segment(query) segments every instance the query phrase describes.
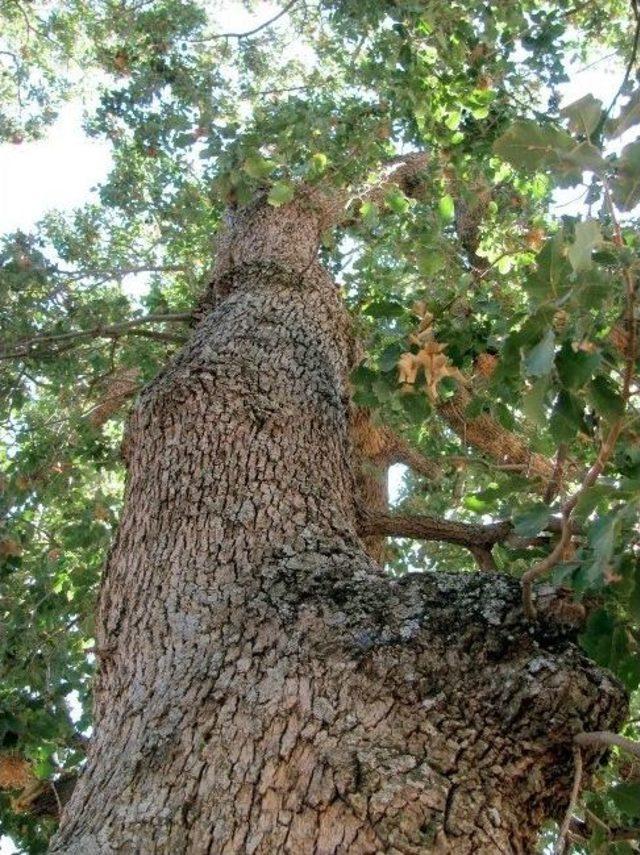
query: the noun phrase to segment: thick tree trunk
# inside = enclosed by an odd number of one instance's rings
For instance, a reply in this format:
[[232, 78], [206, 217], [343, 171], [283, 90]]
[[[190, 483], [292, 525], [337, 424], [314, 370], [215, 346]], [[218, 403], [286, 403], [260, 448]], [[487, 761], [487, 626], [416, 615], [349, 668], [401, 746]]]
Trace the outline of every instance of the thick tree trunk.
[[530, 852], [541, 821], [563, 809], [570, 789], [572, 735], [581, 729], [607, 729], [619, 723], [625, 707], [624, 693], [611, 677], [597, 670], [553, 624], [530, 627], [522, 619], [518, 586], [505, 576], [427, 573], [394, 580], [385, 577], [358, 540], [355, 480], [351, 465], [348, 374], [352, 347], [347, 319], [334, 284], [315, 261], [321, 216], [307, 197], [276, 211], [261, 201], [237, 215], [224, 240], [212, 293], [191, 341], [141, 396], [130, 421], [125, 444], [129, 479], [121, 526], [104, 572], [98, 618], [99, 669], [95, 689], [95, 732], [86, 769], [65, 812], [52, 852], [79, 855], [115, 853], [328, 853]]

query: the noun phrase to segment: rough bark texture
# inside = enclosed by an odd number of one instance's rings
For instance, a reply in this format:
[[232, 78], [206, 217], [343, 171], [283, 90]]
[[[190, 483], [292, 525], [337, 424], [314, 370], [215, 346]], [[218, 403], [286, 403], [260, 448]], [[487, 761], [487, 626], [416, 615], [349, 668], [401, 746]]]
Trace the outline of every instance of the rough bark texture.
[[[210, 299], [188, 345], [140, 396], [127, 431], [128, 486], [121, 526], [104, 573], [98, 617], [99, 669], [95, 689], [95, 732], [86, 769], [77, 786], [50, 851], [70, 855], [215, 853], [530, 853], [541, 820], [561, 813], [571, 784], [571, 738], [577, 731], [615, 728], [625, 711], [624, 693], [611, 677], [594, 667], [554, 623], [527, 625], [522, 618], [519, 586], [504, 576], [426, 573], [395, 580], [385, 577], [356, 536], [355, 481], [351, 466], [348, 375], [352, 350], [347, 319], [334, 284], [315, 261], [321, 216], [304, 198], [276, 211], [259, 202], [230, 225]], [[599, 755], [587, 752], [587, 771]]]

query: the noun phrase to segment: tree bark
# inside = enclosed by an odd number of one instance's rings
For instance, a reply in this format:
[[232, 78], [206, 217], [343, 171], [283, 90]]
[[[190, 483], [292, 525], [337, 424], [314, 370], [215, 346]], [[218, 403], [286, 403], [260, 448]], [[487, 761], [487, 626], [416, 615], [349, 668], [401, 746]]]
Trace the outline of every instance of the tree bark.
[[[499, 574], [425, 573], [387, 579], [357, 538], [357, 485], [352, 467], [349, 375], [354, 351], [348, 320], [335, 285], [315, 260], [324, 215], [310, 196], [301, 195], [277, 211], [261, 200], [234, 214], [223, 239], [212, 287], [191, 340], [138, 398], [123, 445], [129, 474], [122, 520], [104, 572], [97, 621], [98, 672], [95, 685], [95, 728], [86, 768], [67, 807], [50, 852], [70, 855], [216, 853], [529, 853], [542, 820], [562, 813], [571, 787], [572, 738], [578, 731], [614, 729], [625, 715], [626, 697], [615, 680], [586, 660], [562, 627], [549, 620], [530, 625], [523, 619], [519, 584]], [[603, 749], [585, 749], [586, 776]]]

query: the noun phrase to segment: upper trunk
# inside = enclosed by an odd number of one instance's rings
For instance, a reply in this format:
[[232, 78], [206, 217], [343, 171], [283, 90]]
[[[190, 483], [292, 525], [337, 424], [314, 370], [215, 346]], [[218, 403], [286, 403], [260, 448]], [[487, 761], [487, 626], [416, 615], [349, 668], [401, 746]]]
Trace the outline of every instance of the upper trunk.
[[352, 350], [348, 321], [335, 286], [315, 261], [323, 213], [309, 196], [276, 211], [260, 200], [234, 218], [223, 241], [214, 283], [191, 341], [141, 395], [127, 430], [128, 485], [120, 529], [103, 577], [98, 620], [99, 670], [95, 688], [95, 733], [87, 765], [51, 849], [57, 853], [204, 853], [529, 852], [541, 821], [561, 808], [568, 797], [572, 735], [580, 729], [602, 729], [618, 723], [624, 711], [624, 692], [550, 625], [531, 628], [522, 620], [518, 586], [505, 577], [430, 573], [394, 580], [385, 577], [356, 537], [356, 482], [351, 465], [348, 376]]

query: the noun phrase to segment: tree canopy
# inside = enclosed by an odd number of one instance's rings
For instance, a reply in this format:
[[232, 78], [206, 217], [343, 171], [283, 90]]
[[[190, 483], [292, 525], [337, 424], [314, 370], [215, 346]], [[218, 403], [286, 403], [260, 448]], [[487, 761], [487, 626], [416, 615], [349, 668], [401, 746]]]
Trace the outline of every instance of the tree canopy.
[[[92, 611], [101, 566], [118, 517], [124, 476], [119, 450], [128, 402], [181, 346], [210, 267], [216, 230], [227, 206], [242, 205], [260, 190], [276, 208], [288, 202], [301, 182], [341, 188], [346, 212], [340, 227], [325, 234], [321, 252], [347, 302], [364, 351], [353, 377], [355, 403], [406, 443], [407, 471], [386, 561], [392, 574], [427, 568], [479, 572], [495, 569], [522, 579], [525, 605], [535, 618], [530, 584], [547, 581], [567, 588], [567, 609], [585, 618], [580, 642], [594, 660], [613, 671], [632, 694], [631, 738], [640, 736], [640, 438], [637, 366], [640, 170], [640, 85], [637, 68], [640, 15], [635, 0], [592, 3], [482, 0], [296, 0], [278, 5], [249, 3], [261, 21], [246, 32], [225, 32], [210, 5], [194, 0], [2, 0], [0, 138], [9, 146], [44, 135], [63, 102], [88, 85], [98, 93], [85, 130], [112, 143], [113, 169], [93, 200], [71, 213], [50, 212], [31, 233], [6, 234], [0, 241], [0, 390], [3, 447], [0, 456], [0, 788], [0, 828], [30, 853], [43, 852], [55, 821], [28, 810], [28, 791], [83, 764], [82, 732], [90, 726], [91, 675], [95, 666]], [[572, 839], [576, 852], [631, 852], [640, 826], [640, 762], [615, 748], [593, 791], [584, 793]], [[589, 93], [562, 107], [560, 89], [574, 68], [596, 57], [619, 65], [618, 88], [605, 104]], [[416, 185], [361, 195], [382, 163], [411, 152], [424, 152], [424, 166]], [[572, 188], [581, 203], [570, 216], [552, 204], [557, 189]], [[499, 521], [495, 539], [478, 547], [471, 532]], [[423, 530], [401, 524], [402, 515], [423, 515]], [[459, 524], [456, 537], [433, 521], [442, 517]]]

